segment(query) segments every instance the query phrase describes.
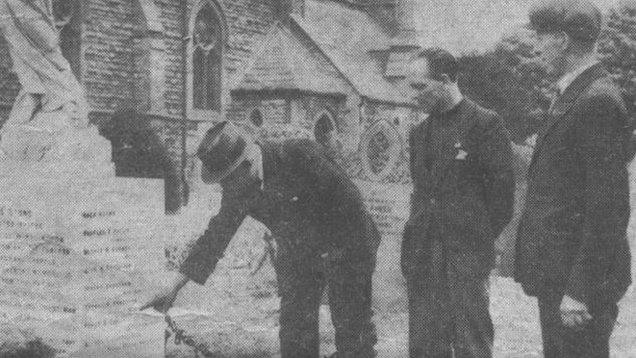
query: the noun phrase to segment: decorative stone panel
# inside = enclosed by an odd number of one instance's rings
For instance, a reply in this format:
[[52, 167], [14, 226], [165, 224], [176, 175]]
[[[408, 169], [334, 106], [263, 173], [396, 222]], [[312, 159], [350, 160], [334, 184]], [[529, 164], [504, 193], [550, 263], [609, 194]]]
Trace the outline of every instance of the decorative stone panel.
[[345, 165], [351, 177], [370, 181], [388, 183], [410, 184], [408, 138], [410, 130], [421, 120], [418, 111], [411, 108], [386, 104], [368, 103], [363, 104], [361, 111], [362, 115], [360, 128], [361, 132], [359, 145], [356, 151], [345, 154]]

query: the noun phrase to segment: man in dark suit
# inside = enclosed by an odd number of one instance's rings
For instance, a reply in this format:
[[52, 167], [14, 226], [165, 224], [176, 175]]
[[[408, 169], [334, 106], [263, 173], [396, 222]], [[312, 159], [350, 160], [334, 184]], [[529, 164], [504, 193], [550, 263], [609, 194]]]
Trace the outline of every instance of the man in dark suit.
[[164, 311], [171, 306], [180, 288], [189, 280], [204, 284], [244, 218], [248, 215], [262, 222], [270, 229], [278, 244], [277, 271], [279, 278], [279, 292], [281, 296], [280, 327], [281, 354], [283, 358], [317, 358], [319, 354], [318, 312], [324, 286], [328, 283], [329, 302], [336, 333], [336, 354], [332, 357], [361, 358], [374, 357], [376, 338], [371, 305], [372, 278], [380, 235], [365, 207], [358, 189], [341, 168], [330, 159], [318, 143], [308, 140], [287, 140], [280, 143], [256, 143], [245, 133], [229, 122], [223, 122], [208, 131], [198, 150], [198, 157], [202, 162], [204, 183], [220, 182], [223, 190], [220, 212], [212, 218], [206, 231], [197, 242], [180, 269], [181, 274], [167, 292], [158, 295], [144, 306]]
[[411, 86], [418, 92], [417, 99], [423, 110], [431, 114], [429, 118], [412, 131], [410, 137], [410, 169], [414, 187], [411, 199], [410, 217], [405, 227], [402, 249], [402, 270], [407, 282], [409, 306], [409, 352], [411, 358], [430, 357], [455, 357], [491, 357], [494, 334], [489, 311], [488, 278], [494, 263], [494, 241], [510, 219], [513, 211], [514, 181], [509, 136], [499, 116], [463, 97], [457, 85], [458, 68], [456, 59], [446, 51], [435, 49], [425, 51], [412, 63]]
[[538, 297], [545, 358], [600, 358], [609, 356], [609, 340], [618, 312], [617, 304], [631, 282], [629, 248], [625, 232], [630, 214], [627, 166], [630, 130], [625, 105], [609, 74], [596, 59], [595, 46], [601, 27], [601, 12], [587, 0], [551, 0], [538, 3], [530, 10], [530, 23], [538, 35], [540, 51], [553, 74], [561, 77], [558, 83], [559, 94], [550, 109], [548, 118], [539, 132], [528, 174], [528, 190], [525, 209], [519, 224], [516, 247], [515, 277], [527, 294]]

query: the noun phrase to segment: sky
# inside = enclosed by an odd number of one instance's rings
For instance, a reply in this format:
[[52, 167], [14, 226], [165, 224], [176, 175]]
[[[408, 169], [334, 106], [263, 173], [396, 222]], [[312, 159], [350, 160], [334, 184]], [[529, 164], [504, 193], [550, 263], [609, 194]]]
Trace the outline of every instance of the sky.
[[[527, 21], [527, 9], [534, 0], [435, 0], [433, 1], [421, 1], [419, 19], [422, 32], [422, 43], [425, 47], [436, 46], [444, 47], [457, 54], [469, 52], [481, 52], [489, 50], [504, 34], [521, 25]], [[636, 0], [592, 0], [604, 12], [620, 3], [627, 3], [636, 8]]]

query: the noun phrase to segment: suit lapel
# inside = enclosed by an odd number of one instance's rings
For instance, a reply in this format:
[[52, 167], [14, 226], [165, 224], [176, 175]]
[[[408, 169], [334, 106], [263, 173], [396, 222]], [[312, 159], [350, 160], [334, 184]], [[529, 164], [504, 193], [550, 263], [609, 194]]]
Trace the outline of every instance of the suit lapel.
[[272, 184], [275, 180], [275, 177], [279, 170], [277, 160], [275, 159], [276, 153], [275, 155], [276, 148], [270, 143], [265, 142], [257, 141], [257, 145], [261, 146], [261, 150], [263, 159], [263, 187], [265, 191], [271, 188]]
[[[418, 129], [418, 133], [415, 137], [417, 140], [416, 147], [414, 151], [416, 156], [415, 160], [421, 161], [425, 160], [426, 156], [430, 155], [429, 150], [430, 150], [429, 145], [431, 125], [431, 121], [430, 116], [423, 121]], [[431, 169], [425, 165], [422, 165], [421, 169], [425, 170], [425, 177], [428, 177]]]
[[609, 75], [600, 63], [591, 67], [578, 76], [570, 86], [568, 86], [564, 93], [556, 99], [555, 103], [551, 107], [548, 119], [537, 133], [537, 139], [533, 156], [530, 165], [531, 169], [536, 159], [538, 153], [541, 149], [546, 136], [550, 133], [550, 131], [572, 108], [582, 93], [595, 81], [600, 78]]

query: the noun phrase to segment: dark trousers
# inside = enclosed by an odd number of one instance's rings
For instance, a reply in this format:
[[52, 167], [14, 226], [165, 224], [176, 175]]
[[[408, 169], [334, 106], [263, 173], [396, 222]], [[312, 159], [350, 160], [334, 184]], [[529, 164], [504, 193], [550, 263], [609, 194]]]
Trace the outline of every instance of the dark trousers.
[[453, 357], [460, 358], [492, 358], [492, 347], [494, 339], [494, 331], [489, 310], [488, 275], [467, 277], [453, 264], [458, 261], [452, 259], [451, 254], [438, 239], [432, 242], [428, 250], [428, 260], [415, 260], [416, 267], [411, 267], [410, 274], [406, 276], [408, 292], [409, 316], [409, 358], [449, 358]]
[[563, 295], [556, 290], [548, 290], [538, 296], [544, 353], [544, 358], [609, 358], [609, 341], [618, 313], [618, 308], [616, 304], [599, 301], [593, 302], [588, 307], [592, 319], [586, 326], [579, 330], [575, 330], [564, 326], [561, 319], [560, 310], [560, 305]]
[[318, 358], [320, 342], [319, 331], [319, 309], [324, 288], [327, 283], [330, 309], [335, 331], [335, 344], [339, 354], [348, 358], [371, 358], [375, 356], [373, 347], [377, 341], [375, 327], [372, 321], [371, 297], [373, 264], [368, 263], [356, 264], [356, 260], [345, 257], [338, 259], [315, 257], [301, 257], [284, 254], [277, 259], [277, 272], [281, 299], [280, 310], [280, 341], [282, 358]]

